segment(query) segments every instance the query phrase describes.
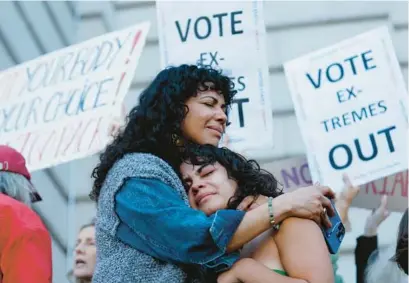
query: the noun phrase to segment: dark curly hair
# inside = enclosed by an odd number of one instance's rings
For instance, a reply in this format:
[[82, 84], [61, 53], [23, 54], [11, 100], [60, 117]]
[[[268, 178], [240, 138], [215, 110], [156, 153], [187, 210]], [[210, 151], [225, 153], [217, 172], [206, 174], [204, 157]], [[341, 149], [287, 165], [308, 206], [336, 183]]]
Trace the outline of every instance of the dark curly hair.
[[101, 188], [109, 171], [117, 160], [122, 158], [125, 154], [134, 152], [149, 153], [155, 155], [169, 163], [175, 170], [180, 162], [179, 148], [174, 141], [175, 137], [182, 137], [181, 124], [189, 110], [185, 103], [190, 97], [197, 95], [198, 90], [204, 90], [206, 81], [214, 84], [212, 88], [222, 95], [225, 100], [226, 110], [230, 107], [233, 97], [236, 93], [234, 86], [229, 77], [222, 75], [220, 71], [207, 67], [201, 67], [194, 65], [183, 65], [176, 67], [170, 67], [161, 71], [147, 88], [140, 94], [139, 104], [132, 109], [127, 117], [127, 123], [125, 127], [106, 148], [100, 157], [100, 162], [91, 175], [95, 178], [94, 185], [89, 197], [97, 202]]
[[246, 196], [255, 196], [256, 198], [261, 195], [272, 197], [276, 197], [283, 194], [282, 187], [271, 173], [265, 170], [260, 168], [259, 164], [254, 160], [248, 160], [243, 156], [224, 147], [220, 148], [210, 145], [191, 145], [184, 151], [183, 158], [186, 163], [200, 166], [213, 164], [217, 162], [226, 169], [229, 178], [234, 179], [237, 183], [238, 187], [234, 195], [228, 200], [228, 209], [236, 209]]
[[391, 260], [397, 263], [400, 269], [403, 270], [408, 276], [408, 209], [406, 209], [401, 219], [399, 226], [398, 236], [396, 250], [395, 249], [395, 254], [392, 258]]

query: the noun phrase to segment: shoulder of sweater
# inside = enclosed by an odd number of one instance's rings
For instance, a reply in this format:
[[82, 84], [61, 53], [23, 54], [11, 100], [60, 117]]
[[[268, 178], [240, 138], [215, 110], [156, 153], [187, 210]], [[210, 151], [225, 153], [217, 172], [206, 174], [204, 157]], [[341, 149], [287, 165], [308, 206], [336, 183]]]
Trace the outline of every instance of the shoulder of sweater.
[[185, 189], [179, 176], [171, 166], [164, 160], [154, 155], [147, 153], [130, 153], [125, 155], [119, 160], [115, 164], [109, 173], [108, 180], [112, 178], [114, 179], [119, 178], [123, 180], [127, 178], [134, 178], [132, 177], [141, 178], [156, 179], [175, 189], [183, 200], [188, 204], [188, 200]]
[[129, 153], [124, 156], [119, 162], [126, 164], [131, 164], [136, 167], [142, 169], [142, 170], [146, 168], [159, 168], [165, 171], [169, 171], [174, 172], [173, 168], [171, 167], [169, 163], [155, 155], [147, 153]]
[[126, 171], [128, 172], [131, 171], [131, 175], [135, 177], [150, 178], [165, 179], [171, 181], [171, 185], [179, 187], [183, 187], [179, 177], [173, 168], [164, 160], [154, 155], [147, 153], [128, 153], [124, 157], [117, 161], [113, 168], [114, 174], [121, 174]]

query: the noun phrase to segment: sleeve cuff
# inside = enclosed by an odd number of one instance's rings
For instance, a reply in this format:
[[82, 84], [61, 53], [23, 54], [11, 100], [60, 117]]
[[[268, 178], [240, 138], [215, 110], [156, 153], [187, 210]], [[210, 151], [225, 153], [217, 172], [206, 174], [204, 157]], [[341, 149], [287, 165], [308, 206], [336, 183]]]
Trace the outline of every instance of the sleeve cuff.
[[218, 210], [214, 215], [213, 221], [210, 229], [210, 233], [215, 243], [220, 250], [224, 253], [226, 250], [227, 245], [230, 241], [242, 220], [245, 214], [245, 211], [233, 210]]
[[378, 240], [376, 235], [374, 236], [365, 236], [363, 235], [357, 238], [357, 248], [360, 247], [369, 247], [373, 249], [376, 249], [378, 245]]
[[206, 263], [204, 266], [209, 269], [216, 273], [220, 273], [225, 271], [231, 268], [234, 263], [240, 258], [240, 252], [232, 252], [234, 253], [227, 254], [212, 261]]

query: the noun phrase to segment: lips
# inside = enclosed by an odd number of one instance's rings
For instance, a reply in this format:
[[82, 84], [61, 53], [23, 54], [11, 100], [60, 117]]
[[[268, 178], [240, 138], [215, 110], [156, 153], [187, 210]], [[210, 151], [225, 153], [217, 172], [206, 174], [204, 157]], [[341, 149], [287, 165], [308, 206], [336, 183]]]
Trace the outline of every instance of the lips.
[[217, 132], [221, 135], [223, 134], [223, 129], [222, 127], [214, 126], [210, 126], [206, 127]]
[[195, 199], [195, 200], [197, 204], [201, 204], [200, 203], [205, 197], [216, 194], [214, 193], [208, 192], [210, 193], [205, 193], [197, 195]]
[[84, 260], [80, 259], [76, 259], [75, 262], [76, 266], [77, 265], [87, 264], [86, 263]]

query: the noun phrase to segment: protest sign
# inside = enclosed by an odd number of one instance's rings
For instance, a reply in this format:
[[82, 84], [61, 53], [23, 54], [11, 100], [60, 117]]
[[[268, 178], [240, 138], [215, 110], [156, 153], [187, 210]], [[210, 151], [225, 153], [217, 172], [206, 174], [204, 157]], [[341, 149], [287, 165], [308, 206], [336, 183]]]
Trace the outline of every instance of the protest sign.
[[[360, 192], [354, 200], [351, 206], [355, 207], [371, 209], [379, 207], [380, 199], [382, 195], [388, 195], [388, 210], [402, 212], [408, 207], [408, 172], [407, 170], [361, 185], [360, 188]], [[296, 157], [280, 160], [260, 165], [262, 168], [272, 173], [283, 187], [285, 192], [293, 191], [299, 188], [312, 185], [312, 181], [306, 156], [298, 156]], [[333, 187], [331, 188], [339, 192], [343, 187], [338, 188]]]
[[31, 171], [45, 168], [93, 154], [103, 149], [107, 144], [109, 137], [110, 124], [114, 117], [120, 115], [122, 101], [129, 88], [146, 39], [150, 24], [143, 23], [123, 30], [110, 33], [89, 40], [42, 56], [0, 73], [0, 144], [7, 144], [19, 151], [26, 157], [28, 167]]
[[306, 147], [306, 151], [313, 182], [317, 181], [335, 188], [342, 188], [342, 173], [348, 173], [354, 185], [360, 185], [403, 171], [407, 169], [407, 133], [408, 125], [406, 103], [407, 105], [407, 93], [402, 75], [387, 28], [381, 27], [286, 63], [284, 67], [291, 93], [298, 121]]
[[161, 55], [163, 68], [170, 65], [176, 66], [184, 63], [211, 66], [222, 71], [232, 79], [238, 92], [234, 100], [229, 117], [231, 124], [227, 129], [227, 133], [229, 140], [229, 147], [235, 150], [241, 151], [252, 148], [254, 149], [272, 147], [273, 140], [272, 125], [272, 114], [268, 81], [268, 70], [266, 54], [266, 34], [263, 16], [263, 3], [259, 1], [227, 2], [215, 2], [211, 4], [204, 2], [180, 2], [156, 1]]

